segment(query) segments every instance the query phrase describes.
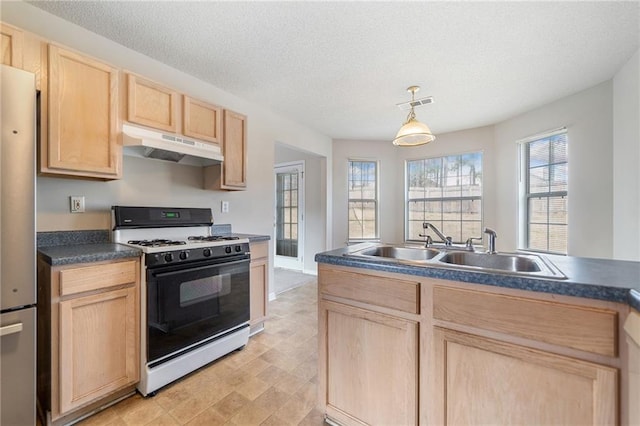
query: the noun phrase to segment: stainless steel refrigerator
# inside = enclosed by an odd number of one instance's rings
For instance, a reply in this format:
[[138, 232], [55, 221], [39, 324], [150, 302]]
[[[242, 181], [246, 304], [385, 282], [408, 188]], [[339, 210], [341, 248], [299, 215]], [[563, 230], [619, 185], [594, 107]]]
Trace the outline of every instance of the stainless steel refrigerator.
[[36, 255], [35, 210], [36, 91], [34, 74], [1, 64], [0, 73], [1, 120], [0, 169], [0, 282], [1, 286], [0, 301], [0, 425], [35, 425], [36, 401], [35, 393], [36, 361]]

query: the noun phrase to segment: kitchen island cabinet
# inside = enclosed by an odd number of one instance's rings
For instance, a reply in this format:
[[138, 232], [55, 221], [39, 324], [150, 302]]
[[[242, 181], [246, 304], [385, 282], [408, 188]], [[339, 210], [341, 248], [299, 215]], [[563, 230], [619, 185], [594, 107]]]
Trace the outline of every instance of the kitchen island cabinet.
[[629, 390], [627, 398], [627, 402], [629, 409], [628, 424], [632, 425], [636, 425], [640, 424], [640, 311], [634, 309], [630, 313], [625, 322], [624, 327], [626, 335], [624, 344], [626, 344], [628, 348], [629, 382]]
[[[537, 299], [527, 293], [508, 295], [444, 286], [430, 280], [424, 284], [433, 288], [432, 351], [431, 375], [434, 395], [433, 422], [445, 424], [495, 423], [502, 424], [617, 424], [618, 359], [616, 347], [618, 316], [617, 310], [576, 302], [571, 304]], [[602, 354], [607, 357], [591, 355]]]
[[[418, 424], [418, 396], [419, 318], [415, 314], [418, 303], [417, 283], [391, 280], [364, 274], [354, 274], [344, 271], [319, 268], [319, 314], [318, 330], [320, 345], [318, 374], [319, 404], [330, 418], [342, 424]], [[360, 298], [357, 290], [361, 290], [364, 297]]]
[[48, 121], [48, 135], [41, 140], [40, 159], [40, 172], [49, 175], [60, 175], [95, 178], [104, 180], [119, 179], [122, 174], [122, 146], [118, 139], [118, 108], [119, 98], [118, 85], [119, 71], [107, 64], [51, 44], [48, 47]]
[[95, 409], [132, 392], [139, 380], [140, 356], [140, 325], [139, 302], [140, 262], [138, 258], [53, 266], [40, 258], [38, 266], [38, 325], [39, 343], [38, 366], [38, 396], [41, 409], [46, 412], [46, 424], [64, 424], [70, 422]]
[[403, 273], [404, 265], [388, 265], [378, 270], [358, 266], [358, 260], [347, 266], [343, 256], [335, 257], [335, 264], [323, 253], [318, 266], [319, 315], [318, 406], [332, 420], [342, 425], [383, 424], [458, 424], [481, 423], [516, 424], [633, 424], [637, 415], [632, 396], [637, 390], [633, 347], [627, 347], [623, 325], [629, 315], [629, 306], [623, 303], [568, 296], [423, 276], [410, 267]]

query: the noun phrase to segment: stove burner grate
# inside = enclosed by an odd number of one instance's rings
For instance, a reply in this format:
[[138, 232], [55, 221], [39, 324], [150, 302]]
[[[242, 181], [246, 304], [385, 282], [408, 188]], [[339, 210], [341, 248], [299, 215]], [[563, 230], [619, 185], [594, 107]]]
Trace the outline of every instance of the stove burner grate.
[[240, 238], [233, 236], [214, 235], [212, 236], [192, 236], [188, 237], [188, 241], [201, 242], [221, 241], [232, 240], [237, 240]]
[[129, 240], [128, 243], [145, 247], [160, 247], [167, 246], [184, 245], [187, 243], [184, 241], [164, 239], [154, 239], [152, 240]]

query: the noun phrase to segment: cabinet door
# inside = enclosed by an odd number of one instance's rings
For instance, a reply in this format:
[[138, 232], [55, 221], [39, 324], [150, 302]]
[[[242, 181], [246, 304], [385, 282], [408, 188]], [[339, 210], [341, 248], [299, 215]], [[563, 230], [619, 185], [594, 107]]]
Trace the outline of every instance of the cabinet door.
[[224, 161], [222, 165], [222, 189], [246, 189], [246, 158], [247, 154], [246, 149], [246, 116], [228, 110], [224, 110], [224, 138], [223, 149]]
[[195, 138], [218, 145], [222, 140], [222, 108], [192, 98], [187, 96], [183, 96], [183, 132], [185, 136], [189, 136]]
[[1, 46], [1, 63], [7, 65], [18, 68], [22, 68], [23, 57], [22, 56], [23, 36], [23, 32], [15, 28], [8, 26], [5, 24], [0, 24]]
[[251, 261], [250, 270], [250, 325], [252, 326], [265, 320], [267, 314], [268, 280], [268, 263], [266, 259]]
[[60, 411], [63, 414], [85, 403], [90, 402], [137, 381], [139, 377], [139, 351], [138, 314], [136, 292], [136, 286], [130, 287], [63, 301], [60, 304], [59, 357], [60, 369], [59, 373]]
[[530, 425], [552, 424], [593, 425], [615, 424], [617, 420], [617, 407], [618, 373], [616, 369], [545, 352], [446, 329], [436, 328], [434, 332], [435, 360], [434, 423], [459, 425], [470, 424], [507, 424]]
[[173, 133], [178, 133], [178, 124], [177, 119], [179, 106], [178, 101], [179, 97], [177, 92], [147, 80], [128, 73], [128, 89], [127, 117], [128, 121], [151, 127]]
[[326, 343], [320, 357], [327, 356], [321, 362], [319, 372], [323, 376], [319, 381], [326, 384], [325, 395], [328, 415], [341, 423], [354, 424], [354, 420], [367, 424], [394, 425], [415, 425], [418, 421], [418, 324], [412, 321], [332, 302], [322, 301], [320, 333]]
[[111, 179], [117, 178], [121, 176], [122, 149], [117, 139], [118, 107], [118, 71], [110, 66], [55, 46], [49, 45], [49, 130], [48, 145], [45, 151], [48, 159], [44, 173], [68, 174]]

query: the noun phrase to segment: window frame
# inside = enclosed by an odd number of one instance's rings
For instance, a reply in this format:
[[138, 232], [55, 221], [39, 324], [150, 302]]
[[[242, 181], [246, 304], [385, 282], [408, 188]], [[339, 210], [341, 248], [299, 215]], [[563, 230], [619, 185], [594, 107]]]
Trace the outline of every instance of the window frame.
[[[519, 187], [519, 201], [518, 224], [519, 233], [518, 240], [518, 250], [520, 251], [559, 255], [568, 255], [569, 246], [569, 209], [568, 205], [569, 183], [569, 136], [566, 127], [563, 127], [534, 135], [518, 141]], [[531, 177], [529, 164], [530, 156], [530, 144], [537, 142], [547, 140], [548, 143], [554, 136], [564, 135], [566, 147], [566, 161], [562, 162], [551, 162], [551, 157], [544, 166], [548, 167], [561, 164], [565, 164], [567, 169], [566, 174], [566, 190], [562, 191], [553, 191], [539, 192], [533, 193], [529, 192]], [[547, 215], [546, 250], [530, 247], [529, 230], [531, 214], [529, 206], [530, 206], [530, 199], [541, 198], [549, 199], [560, 197], [565, 199], [567, 204], [566, 235], [566, 252], [549, 250], [550, 242], [550, 233], [548, 227], [555, 223], [550, 221], [549, 204], [547, 200]], [[552, 181], [551, 176], [548, 181]]]
[[[405, 243], [424, 243], [424, 239], [420, 239], [418, 235], [412, 236], [408, 235], [410, 230], [409, 217], [409, 203], [416, 200], [431, 201], [438, 201], [443, 204], [448, 201], [458, 201], [462, 202], [471, 200], [480, 202], [480, 235], [461, 236], [462, 239], [471, 237], [480, 238], [480, 245], [484, 240], [484, 235], [482, 232], [484, 221], [484, 150], [478, 150], [447, 154], [442, 154], [437, 156], [406, 159], [404, 163], [404, 212], [405, 216], [404, 221], [404, 239]], [[480, 196], [467, 196], [451, 197], [451, 196], [436, 198], [429, 198], [413, 199], [409, 197], [409, 162], [417, 161], [436, 160], [442, 161], [446, 158], [459, 157], [473, 154], [480, 154], [481, 173]], [[458, 244], [465, 243], [465, 241], [458, 241], [454, 238], [452, 242]], [[445, 234], [444, 229], [438, 229]], [[465, 221], [460, 219], [461, 223]]]
[[[380, 241], [380, 235], [379, 231], [380, 225], [379, 197], [380, 191], [380, 161], [376, 159], [366, 158], [347, 158], [347, 181], [346, 179], [347, 188], [347, 244], [354, 244], [362, 242], [375, 242]], [[357, 238], [351, 238], [350, 231], [350, 220], [349, 218], [351, 202], [371, 202], [374, 204], [375, 226], [375, 236], [371, 238], [365, 238], [361, 237]], [[375, 199], [365, 198], [350, 198], [350, 189], [351, 181], [350, 176], [352, 163], [370, 163], [375, 165]]]

